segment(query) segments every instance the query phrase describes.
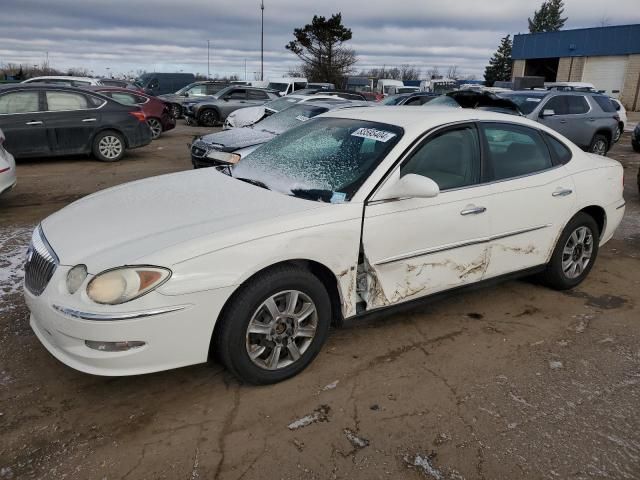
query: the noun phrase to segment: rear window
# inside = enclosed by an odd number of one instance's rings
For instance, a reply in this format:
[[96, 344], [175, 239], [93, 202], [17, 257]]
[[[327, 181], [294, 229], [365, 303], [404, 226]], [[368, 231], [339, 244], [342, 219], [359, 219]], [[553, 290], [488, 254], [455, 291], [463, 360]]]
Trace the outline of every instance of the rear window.
[[568, 114], [583, 114], [588, 112], [590, 108], [588, 103], [586, 99], [582, 96], [567, 96], [568, 110]]
[[616, 108], [612, 101], [607, 97], [602, 95], [595, 95], [592, 97], [604, 112], [612, 112], [616, 111]]
[[571, 160], [572, 156], [571, 151], [561, 142], [552, 136], [545, 132], [544, 135], [555, 158], [559, 162], [563, 164], [567, 163]]

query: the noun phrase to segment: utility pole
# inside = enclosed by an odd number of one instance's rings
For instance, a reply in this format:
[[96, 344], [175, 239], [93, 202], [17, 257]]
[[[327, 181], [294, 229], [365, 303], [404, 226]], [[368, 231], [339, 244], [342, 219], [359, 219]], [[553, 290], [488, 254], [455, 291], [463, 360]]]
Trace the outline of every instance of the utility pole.
[[264, 0], [261, 0], [261, 81], [264, 81]]
[[244, 80], [247, 81], [247, 60], [245, 57], [244, 62]]
[[207, 40], [207, 71], [208, 73], [207, 78], [210, 79], [210, 40]]

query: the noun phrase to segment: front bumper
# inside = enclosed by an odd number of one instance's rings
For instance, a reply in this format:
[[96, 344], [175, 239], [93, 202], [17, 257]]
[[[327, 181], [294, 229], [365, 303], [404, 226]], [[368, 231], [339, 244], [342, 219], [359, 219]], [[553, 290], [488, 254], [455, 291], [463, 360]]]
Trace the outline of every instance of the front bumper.
[[[30, 324], [38, 339], [53, 356], [66, 365], [86, 373], [105, 376], [122, 376], [149, 373], [205, 362], [208, 358], [210, 341], [217, 317], [232, 291], [232, 287], [176, 296], [162, 295], [156, 291], [129, 303], [109, 308], [98, 306], [93, 310], [75, 295], [63, 294], [58, 285], [69, 269], [60, 267], [56, 272], [50, 283], [40, 296], [35, 296], [25, 289], [25, 299], [30, 312]], [[143, 346], [124, 351], [107, 351], [97, 350], [86, 345], [86, 340], [96, 342], [116, 342], [129, 341], [144, 342]]]

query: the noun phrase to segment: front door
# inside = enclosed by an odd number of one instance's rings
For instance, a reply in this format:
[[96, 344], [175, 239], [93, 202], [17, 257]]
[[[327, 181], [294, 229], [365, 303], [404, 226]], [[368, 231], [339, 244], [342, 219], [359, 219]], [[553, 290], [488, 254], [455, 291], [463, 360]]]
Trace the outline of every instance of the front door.
[[247, 90], [243, 88], [235, 88], [224, 96], [223, 102], [219, 102], [219, 107], [221, 111], [223, 118], [225, 118], [232, 112], [240, 108], [251, 106], [247, 100]]
[[555, 162], [543, 134], [536, 129], [512, 124], [488, 122], [481, 124], [481, 138], [484, 142], [488, 167], [495, 185], [495, 192], [488, 205], [492, 213], [492, 225], [491, 260], [486, 273], [487, 278], [542, 265], [547, 262], [575, 202], [575, 188], [570, 174], [562, 163]]
[[461, 124], [438, 131], [426, 138], [390, 176], [388, 182], [408, 174], [422, 175], [435, 181], [440, 186], [440, 194], [433, 198], [406, 198], [376, 201], [374, 196], [365, 209], [363, 232], [363, 245], [366, 285], [361, 281], [359, 286], [360, 294], [367, 304], [367, 310], [412, 299], [482, 279], [487, 267], [492, 214], [488, 208], [494, 186], [481, 183], [481, 168], [479, 135], [475, 124]]
[[39, 91], [35, 89], [27, 90], [11, 91], [0, 95], [0, 126], [6, 137], [4, 148], [17, 158], [24, 157], [45, 156], [51, 153], [42, 108], [41, 96]]

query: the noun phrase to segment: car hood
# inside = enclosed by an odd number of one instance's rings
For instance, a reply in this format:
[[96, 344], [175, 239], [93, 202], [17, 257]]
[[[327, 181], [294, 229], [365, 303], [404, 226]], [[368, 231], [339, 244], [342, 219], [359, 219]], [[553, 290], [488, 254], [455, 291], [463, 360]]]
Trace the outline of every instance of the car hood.
[[216, 149], [228, 152], [247, 147], [264, 143], [272, 139], [278, 135], [256, 128], [246, 127], [241, 128], [225, 130], [200, 137], [194, 144], [201, 146], [204, 144], [210, 148], [212, 147]]
[[231, 113], [227, 119], [230, 126], [235, 128], [248, 126], [254, 124], [264, 117], [266, 110], [264, 106], [256, 106], [254, 107], [241, 108]]
[[[259, 228], [258, 224], [277, 225], [275, 219], [321, 208], [326, 205], [273, 192], [230, 177], [213, 169], [200, 169], [155, 177], [126, 184], [95, 193], [73, 203], [47, 218], [41, 223], [44, 234], [63, 265], [86, 264], [91, 274], [120, 265], [145, 263], [144, 259], [160, 251], [171, 252], [162, 256], [166, 266], [212, 251], [249, 241], [264, 235], [268, 228]], [[191, 241], [202, 251], [189, 247]]]
[[172, 93], [170, 94], [166, 94], [158, 95], [157, 98], [158, 98], [165, 101], [181, 101], [186, 99], [188, 97], [186, 97]]

